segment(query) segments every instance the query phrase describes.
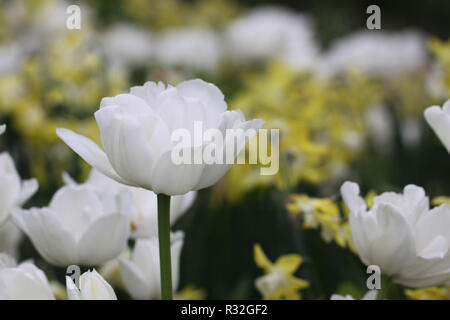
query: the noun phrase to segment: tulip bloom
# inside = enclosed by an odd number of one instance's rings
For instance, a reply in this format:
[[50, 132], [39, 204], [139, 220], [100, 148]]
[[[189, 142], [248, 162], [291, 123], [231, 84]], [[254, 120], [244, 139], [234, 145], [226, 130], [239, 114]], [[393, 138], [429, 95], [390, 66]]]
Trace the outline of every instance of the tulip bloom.
[[[165, 87], [163, 83], [148, 82], [141, 86], [131, 88], [130, 93], [102, 99], [99, 110], [95, 112], [95, 117], [100, 130], [104, 152], [91, 140], [66, 129], [58, 129], [57, 134], [64, 142], [92, 166], [104, 174], [121, 183], [154, 191], [157, 194], [180, 195], [192, 190], [198, 190], [215, 184], [229, 169], [230, 164], [177, 164], [172, 161], [172, 151], [174, 144], [172, 133], [176, 130], [186, 129], [194, 136], [194, 123], [201, 123], [204, 129], [216, 129], [223, 133], [225, 143], [222, 147], [226, 150], [227, 144], [235, 143], [234, 139], [227, 139], [227, 129], [235, 130], [260, 129], [265, 122], [259, 119], [246, 121], [240, 111], [227, 111], [227, 105], [220, 90], [212, 84], [198, 79], [184, 82], [175, 87], [171, 86]], [[181, 151], [189, 152], [199, 146], [192, 145]], [[246, 145], [241, 142], [237, 144], [243, 148]]]
[[33, 264], [29, 262], [25, 262], [16, 267], [8, 267], [0, 268], [0, 300], [54, 300], [55, 298], [44, 272], [39, 269]]
[[118, 300], [113, 289], [103, 278], [95, 269], [92, 271], [88, 271], [82, 274], [79, 279], [79, 284], [80, 288], [77, 288], [74, 282], [70, 277], [66, 276], [66, 280], [67, 294], [69, 300]]
[[[161, 299], [160, 264], [158, 247], [159, 245], [157, 236], [147, 239], [139, 239], [136, 243], [130, 259], [119, 257], [120, 269], [124, 285], [129, 294], [135, 299]], [[172, 272], [173, 276], [172, 288], [174, 292], [178, 286], [179, 276], [179, 264], [182, 247], [183, 246], [184, 232], [178, 231], [171, 235]]]
[[115, 208], [105, 208], [95, 192], [88, 188], [81, 186], [65, 186], [57, 191], [51, 201], [49, 207], [39, 208], [32, 208], [28, 210], [16, 209], [12, 215], [15, 223], [26, 233], [41, 256], [50, 263], [59, 266], [66, 266], [74, 264], [81, 265], [98, 265], [116, 257], [125, 248], [129, 233], [129, 216], [123, 213], [125, 208], [129, 205], [129, 199], [122, 197], [116, 198], [117, 204]]
[[424, 111], [424, 115], [426, 120], [436, 134], [447, 150], [450, 152], [450, 100], [447, 100], [441, 109], [439, 106], [433, 106], [429, 107]]
[[[184, 82], [175, 87], [171, 86], [166, 87], [163, 83], [148, 82], [141, 86], [131, 88], [130, 93], [102, 99], [99, 110], [94, 113], [100, 132], [104, 152], [91, 140], [66, 129], [57, 129], [57, 135], [89, 164], [107, 176], [121, 183], [154, 191], [158, 196], [158, 231], [160, 250], [162, 297], [167, 300], [172, 298], [170, 250], [170, 196], [181, 195], [213, 185], [226, 173], [230, 166], [228, 153], [231, 149], [234, 160], [245, 146], [245, 142], [252, 138], [265, 122], [259, 119], [246, 121], [241, 111], [228, 111], [222, 92], [213, 84], [197, 79]], [[215, 161], [211, 162], [195, 161], [195, 154], [203, 155], [203, 148], [214, 150], [216, 155], [227, 153], [227, 162]], [[209, 141], [196, 140], [197, 125], [218, 135]], [[173, 156], [186, 155], [194, 153], [194, 161], [178, 163]], [[175, 143], [181, 132], [181, 138], [188, 136], [188, 142]], [[216, 138], [220, 133], [221, 139]]]
[[406, 186], [401, 194], [386, 192], [374, 198], [372, 207], [368, 209], [365, 202], [359, 195], [359, 186], [352, 182], [345, 182], [341, 188], [341, 193], [344, 200], [351, 213], [349, 217], [352, 236], [355, 247], [362, 261], [367, 265], [376, 265], [380, 267], [382, 273], [391, 277], [393, 281], [408, 287], [423, 287], [439, 285], [450, 280], [450, 206], [444, 204], [430, 210], [428, 198], [421, 187], [410, 185]]
[[31, 179], [22, 181], [16, 169], [13, 161], [11, 157], [7, 152], [0, 153], [0, 225], [5, 222], [8, 217], [11, 210], [24, 204], [38, 189], [38, 183], [36, 179]]

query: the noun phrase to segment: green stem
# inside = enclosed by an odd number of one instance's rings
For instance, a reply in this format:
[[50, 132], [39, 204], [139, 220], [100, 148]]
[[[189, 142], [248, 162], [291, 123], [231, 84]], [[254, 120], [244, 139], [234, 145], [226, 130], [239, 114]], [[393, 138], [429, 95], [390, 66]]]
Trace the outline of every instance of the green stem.
[[162, 194], [157, 194], [158, 206], [158, 227], [159, 247], [160, 263], [161, 285], [161, 298], [164, 300], [172, 300], [172, 290], [171, 257], [170, 228], [170, 196]]

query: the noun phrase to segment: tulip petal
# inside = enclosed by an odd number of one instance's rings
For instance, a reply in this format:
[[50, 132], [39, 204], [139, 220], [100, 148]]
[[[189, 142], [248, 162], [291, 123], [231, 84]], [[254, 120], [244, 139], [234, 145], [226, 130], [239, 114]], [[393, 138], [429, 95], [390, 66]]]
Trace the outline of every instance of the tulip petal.
[[0, 225], [6, 221], [9, 216], [9, 212], [15, 198], [17, 194], [17, 190], [11, 186], [14, 186], [12, 177], [8, 176], [0, 176]]
[[80, 289], [83, 300], [117, 300], [116, 294], [110, 284], [104, 280], [102, 276], [94, 269], [93, 271], [88, 271], [81, 275], [80, 280]]
[[[264, 121], [260, 119], [256, 119], [239, 123], [240, 114], [231, 112], [228, 115], [222, 118], [220, 127], [224, 130], [228, 129], [236, 131], [232, 131], [237, 135], [234, 135], [229, 133], [224, 135], [225, 139], [223, 148], [223, 157], [224, 155], [223, 163], [206, 164], [198, 184], [196, 185], [194, 190], [199, 190], [210, 186], [214, 184], [226, 174], [232, 164], [227, 163], [227, 159], [226, 150], [228, 149], [237, 152], [233, 155], [235, 160], [239, 154], [239, 153], [243, 151], [248, 141], [250, 141], [256, 134], [259, 129], [264, 125]], [[250, 135], [246, 134], [248, 130], [253, 130], [253, 132], [249, 131]], [[232, 128], [226, 127], [227, 125], [233, 126]]]
[[98, 145], [88, 138], [84, 136], [77, 134], [72, 131], [68, 129], [62, 128], [58, 128], [56, 131], [57, 135], [74, 151], [87, 162], [92, 166], [107, 176], [121, 183], [129, 185], [134, 185], [127, 182], [116, 173], [112, 167], [105, 153], [100, 149]]
[[370, 263], [379, 265], [383, 273], [389, 275], [394, 275], [402, 269], [403, 265], [415, 257], [415, 246], [412, 229], [405, 217], [393, 206], [389, 204], [380, 204], [376, 211], [377, 227], [381, 232], [378, 237], [373, 240], [370, 244]]
[[351, 212], [358, 213], [358, 212], [366, 210], [366, 204], [365, 202], [360, 195], [360, 190], [359, 185], [353, 182], [347, 181], [341, 186], [340, 190], [342, 197], [343, 198], [345, 203], [350, 210]]
[[66, 276], [66, 286], [67, 296], [68, 300], [81, 300], [81, 297], [79, 289], [78, 289], [73, 281], [70, 277]]
[[124, 285], [131, 296], [135, 299], [146, 300], [151, 298], [151, 291], [144, 276], [140, 270], [131, 262], [123, 258], [119, 258], [120, 267], [120, 271], [123, 281]]
[[[116, 115], [114, 107], [106, 107], [94, 113], [100, 128], [102, 140], [109, 161], [116, 172], [125, 179], [133, 182], [142, 187], [150, 188], [149, 183], [151, 180], [151, 169], [160, 152], [165, 152], [170, 146], [170, 142], [168, 132], [156, 115], [150, 114], [143, 115], [138, 119], [129, 115], [120, 116]], [[148, 148], [151, 144], [152, 149]]]
[[194, 79], [192, 80], [185, 81], [177, 85], [176, 90], [183, 96], [189, 98], [193, 98], [203, 102], [205, 106], [206, 106], [212, 110], [217, 114], [221, 114], [223, 112], [227, 110], [227, 105], [224, 99], [223, 93], [214, 84], [206, 82], [200, 79]]
[[[170, 151], [163, 154], [158, 161], [155, 167], [153, 168], [151, 181], [152, 189], [156, 194], [162, 193], [168, 195], [181, 195], [193, 190], [200, 180], [204, 166], [203, 164], [186, 163], [176, 164], [172, 161], [172, 152]], [[196, 149], [191, 147], [191, 154], [193, 155]]]
[[26, 180], [22, 182], [22, 185], [17, 203], [20, 206], [24, 204], [29, 198], [35, 194], [38, 189], [39, 184], [37, 180], [33, 178], [33, 179]]
[[83, 234], [78, 244], [78, 251], [80, 259], [80, 264], [87, 265], [98, 265], [103, 263], [116, 257], [125, 249], [129, 232], [129, 217], [118, 213], [115, 214], [105, 215], [92, 222], [88, 229]]
[[78, 260], [75, 240], [56, 217], [46, 208], [41, 209], [33, 208], [26, 210], [15, 208], [11, 211], [13, 220], [31, 240], [34, 246], [41, 256], [49, 262], [57, 266], [67, 266], [71, 264], [77, 264]]

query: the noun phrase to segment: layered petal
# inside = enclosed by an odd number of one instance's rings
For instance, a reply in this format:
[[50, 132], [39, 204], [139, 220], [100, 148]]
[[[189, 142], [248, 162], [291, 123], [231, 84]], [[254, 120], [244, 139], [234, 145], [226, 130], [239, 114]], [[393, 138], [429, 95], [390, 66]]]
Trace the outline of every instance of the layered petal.
[[72, 235], [54, 215], [49, 209], [45, 208], [40, 209], [32, 208], [30, 210], [14, 209], [12, 215], [13, 220], [30, 239], [37, 250], [44, 259], [53, 264], [59, 266], [66, 266], [79, 263], [76, 241]]
[[107, 156], [100, 148], [100, 147], [91, 140], [68, 129], [62, 128], [58, 128], [56, 132], [59, 137], [73, 150], [81, 157], [92, 166], [107, 176], [119, 182], [124, 184], [133, 185], [132, 183], [127, 182], [116, 173], [110, 163]]

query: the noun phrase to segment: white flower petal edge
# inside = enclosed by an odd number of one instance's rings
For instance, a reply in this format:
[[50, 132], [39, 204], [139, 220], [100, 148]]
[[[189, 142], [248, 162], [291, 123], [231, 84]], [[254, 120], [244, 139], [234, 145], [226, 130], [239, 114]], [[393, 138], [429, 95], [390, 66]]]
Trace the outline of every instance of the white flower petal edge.
[[0, 300], [53, 300], [55, 299], [50, 286], [46, 277], [42, 270], [38, 269], [35, 265], [29, 262], [25, 262], [16, 267], [8, 267], [0, 269]]
[[[190, 133], [194, 132], [195, 123], [201, 123], [204, 129], [217, 129], [224, 133], [225, 146], [235, 142], [227, 132], [239, 129], [254, 129], [256, 133], [265, 123], [260, 119], [246, 121], [240, 111], [228, 111], [222, 92], [213, 84], [197, 79], [183, 82], [175, 87], [161, 83], [148, 82], [143, 85], [131, 88], [130, 93], [102, 99], [99, 110], [95, 112], [95, 117], [100, 130], [104, 152], [91, 140], [66, 129], [57, 129], [57, 134], [64, 142], [93, 167], [109, 177], [121, 183], [151, 190], [158, 194], [181, 195], [193, 190], [197, 190], [214, 185], [226, 172], [231, 165], [215, 164], [175, 164], [172, 160], [172, 151], [176, 144], [171, 139], [174, 130], [183, 129]], [[249, 138], [244, 135], [238, 138], [238, 149], [242, 149]], [[193, 144], [186, 146], [185, 150], [201, 147]]]
[[5, 222], [6, 222], [12, 209], [22, 206], [38, 189], [38, 183], [36, 179], [26, 180], [22, 181], [15, 167], [14, 162], [9, 153], [5, 152], [0, 153], [0, 225]]
[[124, 184], [128, 184], [117, 175], [114, 170], [111, 166], [104, 151], [101, 150], [96, 143], [89, 139], [81, 135], [75, 133], [71, 130], [63, 128], [58, 128], [56, 131], [57, 135], [71, 148], [81, 157], [88, 163], [95, 168], [104, 174], [117, 181]]
[[424, 112], [424, 116], [426, 120], [447, 150], [450, 153], [450, 100], [447, 100], [441, 109], [439, 106], [432, 106], [427, 108]]
[[66, 280], [67, 294], [69, 300], [117, 300], [116, 294], [113, 289], [103, 278], [95, 269], [94, 270], [85, 272], [80, 276], [79, 283], [80, 288], [78, 289], [73, 281], [70, 277], [66, 276]]
[[[378, 292], [377, 290], [370, 290], [366, 293], [365, 293], [361, 300], [376, 300], [376, 299]], [[330, 299], [331, 300], [355, 300], [352, 295], [347, 295], [343, 296], [338, 294], [333, 294]]]
[[450, 206], [444, 205], [429, 210], [429, 200], [422, 188], [414, 185], [407, 185], [401, 194], [386, 192], [374, 198], [374, 205], [369, 210], [359, 194], [359, 186], [352, 182], [345, 182], [341, 188], [341, 194], [351, 213], [349, 218], [351, 231], [355, 247], [362, 261], [367, 265], [378, 265], [382, 273], [391, 277], [394, 282], [413, 288], [419, 287], [436, 286], [450, 280], [450, 227]]
[[[157, 236], [146, 239], [139, 239], [136, 243], [130, 259], [125, 259], [119, 256], [120, 269], [124, 285], [129, 294], [135, 299], [147, 300], [150, 299], [161, 299], [160, 271], [159, 256], [159, 244]], [[179, 279], [179, 270], [180, 256], [184, 240], [184, 234], [181, 230], [171, 234], [172, 277], [173, 290], [175, 291], [178, 285]]]
[[7, 125], [3, 124], [1, 125], [0, 126], [0, 135], [2, 135], [6, 130], [6, 126]]

